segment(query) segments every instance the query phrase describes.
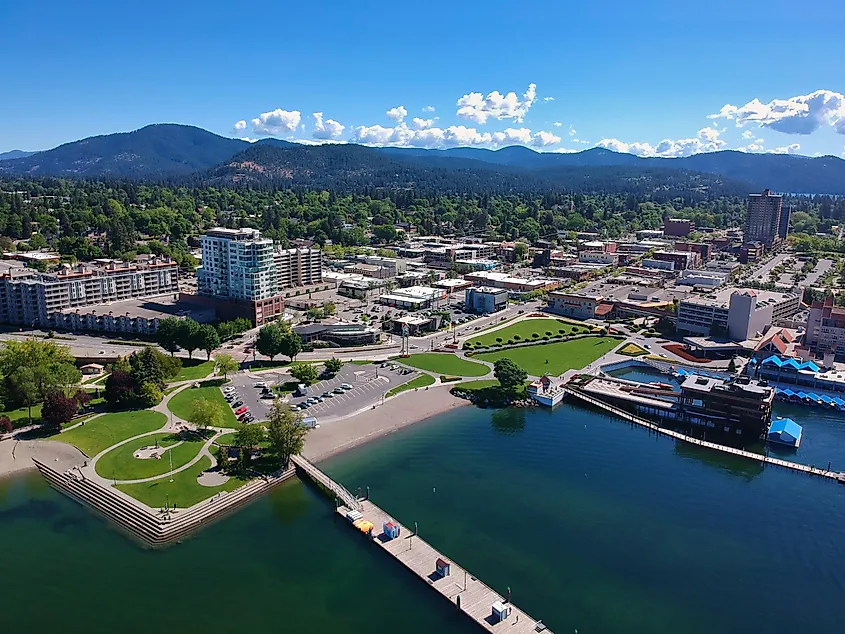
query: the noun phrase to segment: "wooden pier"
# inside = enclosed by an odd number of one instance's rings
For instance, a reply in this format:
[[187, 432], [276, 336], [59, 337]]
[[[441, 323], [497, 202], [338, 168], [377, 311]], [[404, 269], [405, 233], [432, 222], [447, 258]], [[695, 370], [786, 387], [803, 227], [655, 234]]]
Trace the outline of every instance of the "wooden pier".
[[[507, 597], [501, 595], [437, 550], [370, 501], [353, 498], [355, 503], [351, 507], [341, 502], [336, 511], [348, 525], [350, 530], [362, 539], [371, 540], [374, 548], [379, 548], [403, 565], [421, 580], [445, 598], [458, 610], [489, 632], [520, 634], [543, 632], [551, 633], [543, 624], [509, 602]], [[299, 456], [293, 460], [301, 471], [330, 493], [347, 490], [313, 465]], [[345, 518], [350, 509], [360, 512], [363, 520], [370, 522], [374, 527], [370, 535], [364, 535]], [[391, 521], [400, 526], [399, 536], [390, 540], [382, 528]], [[507, 609], [507, 617], [497, 622], [493, 617], [493, 606], [496, 602], [501, 604]], [[443, 576], [437, 572], [437, 560], [443, 560], [449, 563], [449, 575]], [[335, 499], [341, 500], [338, 494]]]
[[565, 386], [561, 388], [567, 395], [574, 397], [626, 420], [660, 434], [691, 444], [756, 461], [781, 467], [828, 479], [845, 483], [845, 474], [837, 472], [783, 460], [760, 454], [698, 439], [679, 432], [661, 427], [637, 416], [586, 394], [580, 390]]

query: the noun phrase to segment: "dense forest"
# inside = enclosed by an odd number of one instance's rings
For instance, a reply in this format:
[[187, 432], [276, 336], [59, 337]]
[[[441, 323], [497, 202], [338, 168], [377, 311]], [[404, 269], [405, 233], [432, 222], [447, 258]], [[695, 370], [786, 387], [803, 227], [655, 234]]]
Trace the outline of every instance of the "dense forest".
[[[619, 238], [640, 229], [660, 228], [665, 216], [692, 218], [699, 227], [725, 228], [742, 225], [746, 198], [739, 196], [707, 196], [696, 190], [670, 198], [650, 192], [608, 193], [555, 192], [543, 194], [479, 194], [425, 195], [410, 189], [388, 190], [377, 188], [359, 194], [321, 190], [233, 187], [188, 187], [138, 183], [134, 181], [113, 182], [54, 179], [0, 179], [0, 241], [4, 250], [42, 248], [49, 245], [67, 257], [83, 260], [106, 256], [125, 257], [140, 253], [164, 253], [177, 257], [185, 267], [193, 263], [188, 251], [196, 235], [211, 226], [254, 227], [284, 244], [301, 237], [353, 247], [396, 240], [397, 225], [410, 224], [423, 234], [487, 237], [491, 239], [552, 239], [573, 231], [593, 231], [610, 238]], [[820, 196], [787, 198], [785, 204], [793, 206], [793, 233], [827, 232], [845, 216], [845, 200]]]

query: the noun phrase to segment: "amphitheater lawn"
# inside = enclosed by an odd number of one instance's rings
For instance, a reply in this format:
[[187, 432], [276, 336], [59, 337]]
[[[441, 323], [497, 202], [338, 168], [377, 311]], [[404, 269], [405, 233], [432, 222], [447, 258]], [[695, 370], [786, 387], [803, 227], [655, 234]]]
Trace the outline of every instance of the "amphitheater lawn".
[[580, 369], [607, 353], [620, 343], [618, 339], [606, 337], [585, 337], [568, 341], [519, 347], [476, 354], [476, 358], [492, 363], [501, 358], [507, 357], [511, 359], [531, 375], [538, 376], [548, 373], [555, 375], [559, 375], [570, 369]]
[[88, 421], [72, 430], [54, 435], [51, 439], [74, 445], [88, 456], [93, 457], [106, 449], [119, 442], [140, 434], [151, 432], [162, 428], [167, 420], [163, 413], [148, 410], [130, 411], [105, 414]]
[[182, 509], [192, 506], [222, 491], [233, 491], [247, 482], [243, 479], [232, 477], [223, 485], [212, 487], [203, 486], [197, 481], [197, 477], [211, 467], [211, 460], [204, 456], [194, 465], [189, 468], [174, 474], [172, 483], [167, 475], [150, 482], [134, 484], [119, 484], [117, 488], [152, 508], [163, 508], [168, 503]]
[[400, 359], [399, 362], [419, 369], [443, 375], [476, 377], [488, 374], [490, 370], [487, 366], [466, 360], [449, 353], [418, 353], [404, 359]]
[[[591, 329], [587, 325], [582, 326], [558, 319], [548, 318], [535, 318], [520, 321], [500, 329], [491, 331], [487, 333], [482, 333], [467, 340], [467, 343], [478, 344], [485, 346], [490, 346], [496, 343], [498, 338], [505, 342], [509, 340], [520, 341], [531, 341], [537, 339], [531, 335], [536, 333], [540, 339], [546, 332], [550, 332], [557, 337], [562, 329], [566, 336], [577, 334], [589, 333]], [[519, 336], [520, 340], [515, 340], [513, 336]]]
[[172, 451], [172, 465], [175, 470], [188, 463], [197, 456], [205, 441], [197, 439], [188, 440], [177, 445], [170, 450], [162, 451], [159, 459], [138, 459], [133, 456], [134, 452], [142, 447], [153, 446], [158, 441], [159, 447], [164, 448], [179, 443], [179, 438], [176, 434], [163, 433], [143, 437], [127, 443], [108, 452], [99, 459], [96, 464], [96, 472], [104, 478], [120, 480], [133, 480], [151, 477], [168, 473], [170, 469]]
[[192, 413], [192, 402], [199, 399], [210, 400], [217, 403], [223, 415], [220, 426], [230, 428], [239, 428], [241, 424], [237, 420], [232, 409], [224, 397], [219, 387], [213, 386], [194, 388], [186, 388], [175, 395], [168, 402], [168, 407], [173, 414], [185, 420], [189, 420]]

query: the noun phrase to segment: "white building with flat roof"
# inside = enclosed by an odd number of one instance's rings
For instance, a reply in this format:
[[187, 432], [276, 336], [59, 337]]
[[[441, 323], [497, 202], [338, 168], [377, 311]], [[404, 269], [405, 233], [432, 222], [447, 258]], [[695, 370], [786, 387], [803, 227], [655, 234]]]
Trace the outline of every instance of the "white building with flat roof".
[[767, 326], [778, 320], [795, 314], [800, 308], [800, 296], [790, 293], [789, 294], [728, 287], [708, 295], [687, 297], [679, 302], [676, 329], [680, 334], [707, 335], [711, 334], [727, 336], [734, 341], [743, 341], [763, 332]]
[[197, 270], [198, 294], [212, 297], [250, 301], [256, 301], [268, 299], [278, 294], [275, 271], [273, 241], [262, 237], [257, 229], [238, 229], [217, 228], [209, 230], [201, 239], [202, 251], [202, 266]]

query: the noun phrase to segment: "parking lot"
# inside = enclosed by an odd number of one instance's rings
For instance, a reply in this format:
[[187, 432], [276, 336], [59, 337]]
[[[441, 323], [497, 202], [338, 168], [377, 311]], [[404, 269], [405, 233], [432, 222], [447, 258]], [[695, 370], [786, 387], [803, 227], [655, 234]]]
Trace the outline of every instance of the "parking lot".
[[[316, 416], [320, 423], [322, 419], [343, 417], [378, 403], [387, 391], [414, 378], [418, 373], [401, 374], [401, 367], [394, 370], [371, 364], [361, 366], [347, 363], [334, 378], [315, 382], [308, 389], [308, 394], [304, 396], [287, 395], [282, 398], [292, 405], [297, 405], [312, 397], [321, 397], [326, 391], [330, 393], [345, 383], [354, 387], [341, 394], [335, 394], [301, 411], [304, 416]], [[295, 381], [285, 372], [280, 370], [256, 374], [248, 372], [234, 376], [230, 384], [237, 392], [258, 421], [265, 420], [274, 400], [260, 398], [262, 389], [253, 386], [260, 381], [270, 386]]]

